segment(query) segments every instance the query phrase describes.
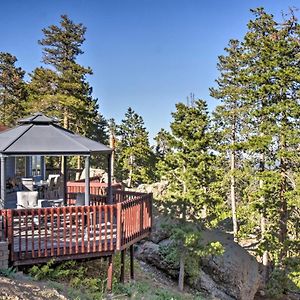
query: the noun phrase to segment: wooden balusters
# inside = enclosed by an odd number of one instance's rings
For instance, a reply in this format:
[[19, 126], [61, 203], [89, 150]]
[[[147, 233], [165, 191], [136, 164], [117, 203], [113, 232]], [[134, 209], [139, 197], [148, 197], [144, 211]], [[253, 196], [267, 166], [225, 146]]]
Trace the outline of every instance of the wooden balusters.
[[[46, 208], [1, 210], [0, 215], [3, 219], [4, 234], [8, 239], [11, 252], [11, 261], [16, 262], [26, 261], [34, 263], [35, 259], [48, 259], [52, 257], [67, 258], [74, 257], [74, 258], [94, 255], [109, 255], [117, 250], [123, 250], [149, 234], [151, 228], [152, 216], [151, 206], [152, 200], [151, 195], [124, 191], [115, 191], [115, 198], [116, 204], [108, 205], [95, 203], [89, 206], [75, 206]], [[73, 191], [79, 187], [72, 187]]]

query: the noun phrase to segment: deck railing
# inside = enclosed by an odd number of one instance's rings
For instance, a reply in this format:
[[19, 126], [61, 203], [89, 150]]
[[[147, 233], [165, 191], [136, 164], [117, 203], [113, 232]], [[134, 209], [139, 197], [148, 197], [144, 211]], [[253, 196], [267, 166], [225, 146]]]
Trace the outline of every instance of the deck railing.
[[[68, 204], [74, 204], [76, 201], [76, 195], [79, 193], [84, 193], [85, 191], [85, 182], [83, 181], [69, 181], [68, 180], [67, 185]], [[90, 192], [91, 198], [97, 196], [105, 196], [107, 193], [107, 185], [106, 183], [102, 183], [95, 181], [91, 181], [90, 184]], [[113, 185], [112, 183], [112, 191], [122, 190], [122, 185], [118, 183], [114, 183]], [[103, 197], [98, 197], [99, 200], [101, 198], [104, 199]]]
[[148, 235], [151, 229], [152, 225], [152, 194], [150, 194], [150, 200], [149, 198], [149, 194], [140, 194], [135, 196], [131, 193], [126, 195], [132, 198], [120, 203], [121, 205], [121, 222], [122, 226], [120, 244], [121, 242], [121, 248], [125, 248], [132, 244], [136, 243], [139, 240]]
[[45, 261], [51, 258], [55, 258], [59, 260], [71, 258], [81, 258], [108, 254], [126, 248], [139, 240], [149, 235], [151, 228], [151, 221], [152, 195], [137, 193], [134, 197], [133, 193], [118, 191], [114, 193], [115, 199], [119, 199], [118, 203], [110, 205], [106, 204], [99, 205], [95, 204], [88, 206], [72, 206], [48, 208], [26, 209], [12, 209], [0, 210], [0, 214], [3, 220], [3, 228], [4, 236], [8, 241], [10, 252], [10, 260], [14, 265], [35, 263]]

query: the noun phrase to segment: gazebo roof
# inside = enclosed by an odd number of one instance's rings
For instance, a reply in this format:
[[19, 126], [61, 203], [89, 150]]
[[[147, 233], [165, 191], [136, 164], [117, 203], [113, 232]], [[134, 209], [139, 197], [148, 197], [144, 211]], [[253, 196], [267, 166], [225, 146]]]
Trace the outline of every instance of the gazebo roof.
[[102, 144], [85, 137], [81, 136], [63, 128], [57, 124], [57, 119], [48, 117], [41, 113], [36, 113], [32, 116], [19, 121], [20, 125], [14, 128], [6, 130], [0, 133], [0, 153], [6, 155], [14, 156], [19, 155], [88, 155], [94, 153], [104, 153], [108, 154], [112, 152], [112, 149]]

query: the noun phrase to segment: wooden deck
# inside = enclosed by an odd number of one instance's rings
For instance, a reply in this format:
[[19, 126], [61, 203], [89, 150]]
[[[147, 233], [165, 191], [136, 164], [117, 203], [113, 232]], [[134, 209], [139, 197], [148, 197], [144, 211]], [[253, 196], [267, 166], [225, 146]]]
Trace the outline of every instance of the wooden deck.
[[[4, 238], [8, 240], [10, 252], [10, 262], [14, 265], [25, 265], [48, 261], [51, 257], [58, 260], [105, 256], [110, 256], [118, 251], [122, 251], [150, 234], [152, 222], [152, 194], [147, 194], [121, 191], [116, 189], [113, 194], [114, 204], [105, 204], [107, 198], [102, 194], [92, 194], [90, 206], [70, 206], [50, 208], [24, 209], [12, 209], [0, 210], [3, 221]], [[74, 198], [75, 194], [83, 190], [69, 191], [69, 199]]]

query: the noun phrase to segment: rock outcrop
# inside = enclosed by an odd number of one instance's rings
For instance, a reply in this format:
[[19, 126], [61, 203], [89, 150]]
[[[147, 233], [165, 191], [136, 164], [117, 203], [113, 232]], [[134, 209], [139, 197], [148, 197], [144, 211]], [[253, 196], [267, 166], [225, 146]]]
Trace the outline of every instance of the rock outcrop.
[[161, 199], [164, 195], [166, 191], [168, 184], [168, 182], [166, 181], [160, 181], [162, 182], [158, 182], [151, 184], [142, 184], [138, 186], [135, 190], [135, 191], [145, 193], [153, 193], [153, 198], [156, 199]]
[[[224, 254], [219, 256], [214, 256], [204, 257], [200, 259], [200, 269], [197, 277], [192, 279], [187, 278], [188, 284], [192, 287], [202, 292], [203, 291], [215, 299], [228, 300], [238, 299], [239, 300], [252, 300], [261, 284], [261, 278], [259, 270], [259, 265], [255, 259], [245, 250], [241, 246], [234, 242], [231, 235], [222, 232], [218, 230], [205, 230], [202, 234], [204, 244], [214, 241], [220, 241], [225, 249]], [[156, 217], [154, 221], [154, 227], [150, 240], [145, 242], [139, 246], [136, 254], [137, 258], [146, 262], [165, 272], [176, 279], [178, 275], [178, 267], [173, 268], [169, 264], [165, 263], [161, 254], [160, 247], [171, 243], [165, 230], [160, 226], [161, 222], [161, 218]]]

